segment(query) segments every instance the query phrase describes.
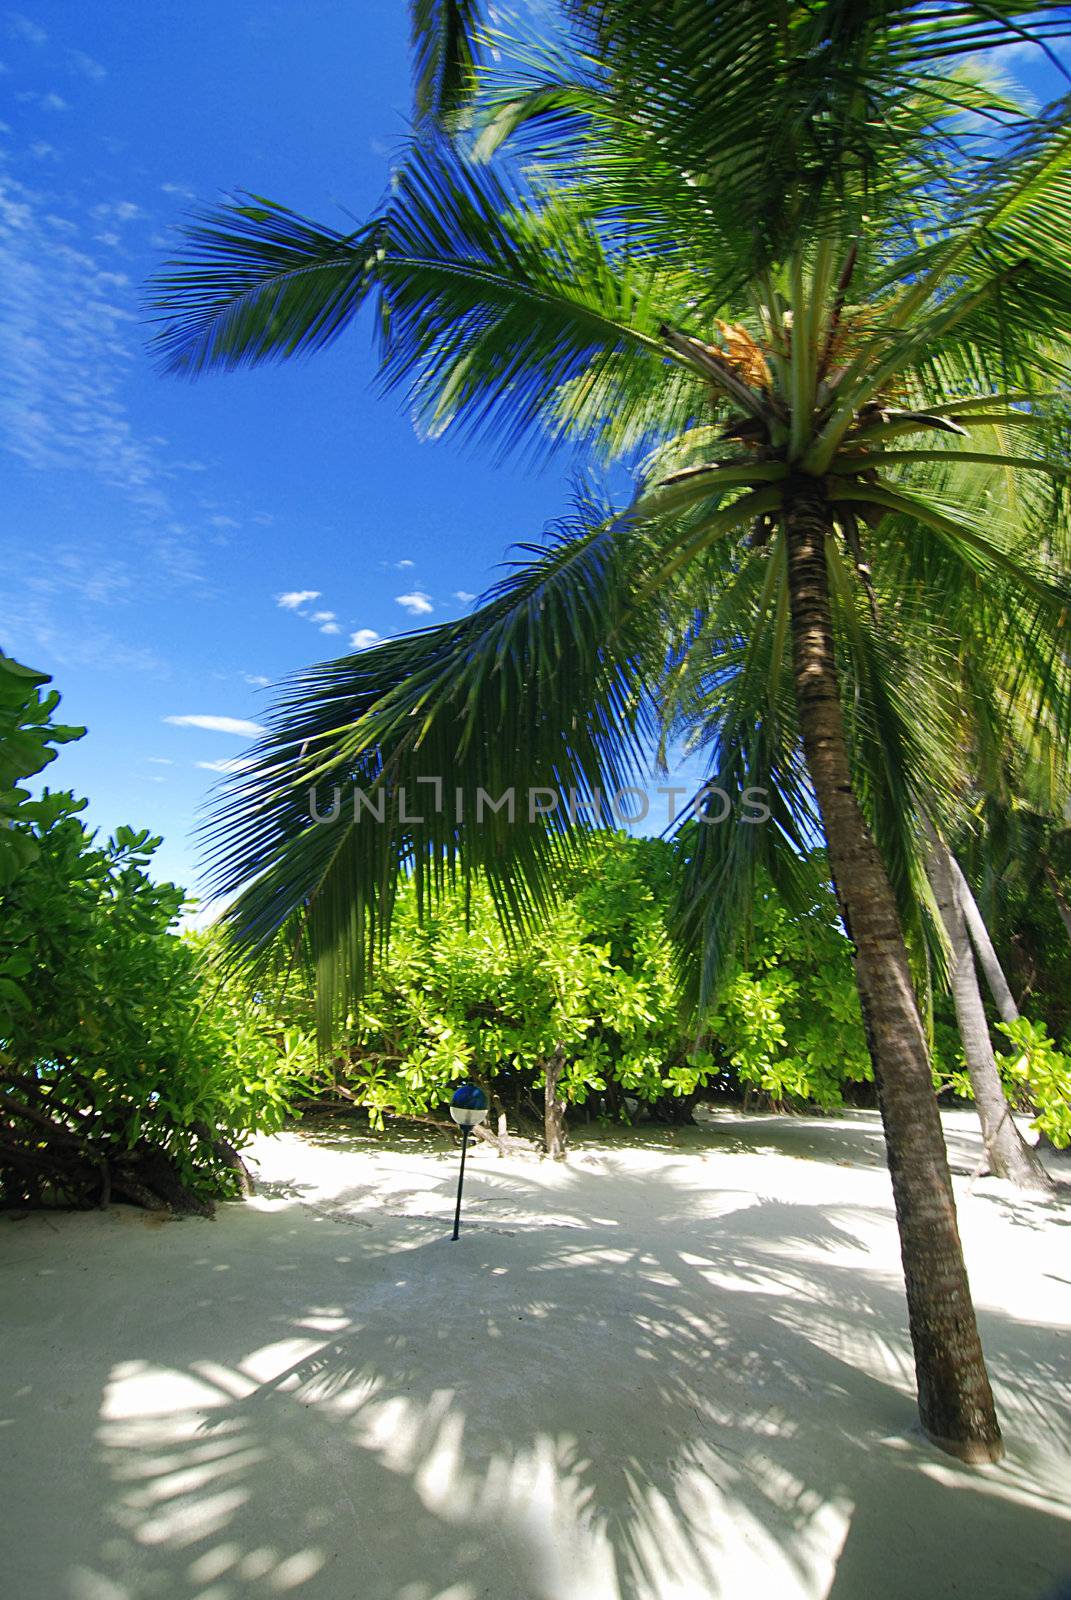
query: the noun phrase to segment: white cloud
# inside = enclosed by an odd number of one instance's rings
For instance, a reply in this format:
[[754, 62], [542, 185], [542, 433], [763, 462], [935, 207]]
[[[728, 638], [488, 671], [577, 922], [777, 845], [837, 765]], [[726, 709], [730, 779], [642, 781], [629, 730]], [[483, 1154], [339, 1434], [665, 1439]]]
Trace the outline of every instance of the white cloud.
[[48, 92], [40, 97], [40, 104], [42, 109], [52, 111], [65, 111], [69, 109], [69, 105], [61, 96], [54, 92]]
[[8, 17], [8, 25], [9, 33], [14, 37], [38, 47], [44, 45], [48, 39], [48, 33], [28, 18], [18, 13], [10, 13]]
[[256, 674], [243, 674], [244, 681], [249, 685], [257, 687], [265, 687], [269, 686], [271, 681], [267, 676]]
[[[60, 570], [54, 560], [38, 560], [38, 552], [28, 548], [19, 549], [17, 569], [13, 541], [9, 540], [11, 556], [0, 539], [0, 559], [6, 568], [0, 586], [0, 636], [6, 649], [18, 659], [39, 659], [46, 654], [51, 663], [67, 668], [84, 667], [111, 673], [166, 675], [168, 666], [150, 650], [133, 646], [114, 631], [98, 626], [92, 612], [82, 612], [77, 624], [72, 624], [71, 602], [76, 605], [84, 581], [81, 573]], [[56, 599], [67, 592], [61, 620]]]
[[414, 567], [414, 562], [409, 559], [400, 559], [395, 565], [398, 570], [410, 569]]
[[476, 598], [475, 594], [464, 590], [455, 591], [454, 597], [461, 603], [468, 603], [472, 601]]
[[[128, 394], [132, 362], [142, 361], [142, 338], [135, 292], [123, 276], [105, 268], [101, 245], [121, 245], [118, 232], [111, 231], [95, 245], [79, 244], [94, 233], [93, 223], [82, 209], [67, 214], [70, 198], [32, 187], [0, 170], [0, 280], [5, 285], [0, 315], [0, 367], [5, 375], [0, 407], [0, 444], [34, 470], [88, 472], [121, 493], [147, 520], [173, 514], [163, 483], [171, 475], [156, 440], [139, 433], [130, 416]], [[121, 212], [132, 203], [120, 201]]]
[[326, 623], [334, 621], [337, 614], [329, 610], [322, 610], [311, 613], [310, 620], [314, 623]]
[[101, 220], [114, 220], [120, 223], [125, 223], [130, 221], [141, 214], [141, 209], [136, 203], [126, 200], [100, 204], [94, 207], [91, 214]]
[[350, 641], [352, 649], [359, 651], [367, 649], [379, 641], [381, 636], [375, 630], [368, 628], [362, 628], [353, 633]]
[[228, 516], [218, 514], [212, 516], [208, 519], [211, 526], [217, 529], [227, 530], [239, 528], [241, 525], [238, 520]]
[[180, 727], [192, 727], [205, 730], [249, 737], [255, 737], [265, 731], [260, 725], [252, 721], [225, 716], [193, 714], [191, 715], [173, 715], [164, 717], [163, 722]]
[[337, 622], [331, 621], [321, 626], [319, 631], [323, 634], [330, 635], [338, 635], [341, 631], [341, 627]]
[[231, 774], [240, 772], [248, 769], [252, 763], [248, 759], [238, 758], [230, 758], [211, 761], [196, 761], [195, 766], [200, 769], [222, 774]]
[[149, 764], [164, 766], [169, 766], [175, 764], [171, 758], [148, 757], [147, 760]]
[[430, 614], [433, 609], [430, 596], [423, 591], [416, 590], [409, 593], [395, 597], [396, 603], [403, 607], [414, 616]]
[[107, 74], [105, 67], [87, 54], [79, 50], [68, 50], [67, 55], [68, 61], [73, 68], [87, 78], [94, 81], [99, 81], [105, 78]]
[[175, 196], [188, 200], [194, 200], [195, 192], [184, 184], [172, 182], [166, 182], [160, 185], [161, 192], [168, 195]]
[[283, 593], [276, 597], [278, 606], [290, 610], [295, 610], [309, 602], [319, 598], [321, 591], [301, 590]]

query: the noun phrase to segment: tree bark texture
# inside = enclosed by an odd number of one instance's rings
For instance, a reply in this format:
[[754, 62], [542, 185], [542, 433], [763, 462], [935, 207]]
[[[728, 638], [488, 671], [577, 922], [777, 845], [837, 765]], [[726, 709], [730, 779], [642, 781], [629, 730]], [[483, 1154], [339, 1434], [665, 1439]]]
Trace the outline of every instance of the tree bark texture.
[[833, 534], [833, 518], [819, 481], [799, 476], [787, 482], [784, 501], [796, 704], [805, 755], [824, 826], [832, 876], [854, 953], [854, 967], [879, 1098], [900, 1238], [922, 1426], [934, 1444], [967, 1461], [992, 1461], [1004, 1451], [969, 1288], [925, 1033], [920, 1017], [893, 889], [853, 789], [834, 649], [825, 539]]
[[982, 1126], [983, 1140], [990, 1172], [1021, 1187], [1050, 1193], [1055, 1186], [1039, 1159], [1021, 1135], [1003, 1089], [979, 986], [972, 944], [952, 869], [952, 856], [935, 832], [929, 833], [931, 883], [951, 946], [952, 964], [950, 975], [951, 993], [975, 1103]]
[[960, 906], [978, 962], [991, 994], [1003, 1021], [1010, 1022], [1018, 1019], [1020, 1013], [972, 890], [955, 857], [949, 853], [949, 864]]
[[566, 1151], [565, 1117], [563, 1104], [558, 1094], [558, 1088], [564, 1068], [564, 1053], [560, 1043], [545, 1063], [545, 1087], [544, 1104], [546, 1153], [553, 1160], [564, 1160]]

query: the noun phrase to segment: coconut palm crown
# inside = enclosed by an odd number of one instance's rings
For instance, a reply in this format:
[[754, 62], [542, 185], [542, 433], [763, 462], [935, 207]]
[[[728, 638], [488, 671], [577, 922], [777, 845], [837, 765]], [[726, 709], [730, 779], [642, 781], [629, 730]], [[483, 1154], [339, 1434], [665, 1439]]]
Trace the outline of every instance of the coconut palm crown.
[[[808, 890], [801, 849], [820, 826], [850, 937], [888, 1142], [924, 1425], [936, 1442], [972, 1460], [998, 1455], [1001, 1441], [971, 1308], [907, 940], [943, 949], [922, 862], [919, 815], [953, 819], [967, 752], [984, 748], [985, 725], [1012, 705], [1066, 760], [1070, 599], [1063, 407], [1071, 324], [1071, 136], [1063, 103], [1030, 114], [981, 67], [990, 49], [1070, 31], [1027, 5], [797, 4], [562, 0], [554, 36], [491, 36], [477, 4], [414, 6], [419, 124], [376, 218], [342, 233], [252, 196], [191, 222], [184, 256], [161, 271], [152, 293], [164, 366], [185, 375], [312, 352], [339, 336], [369, 299], [377, 306], [384, 386], [402, 392], [424, 432], [470, 432], [497, 451], [572, 441], [592, 464], [625, 463], [636, 482], [630, 503], [614, 507], [586, 487], [565, 522], [528, 547], [472, 614], [308, 670], [287, 683], [249, 767], [234, 779], [211, 834], [216, 890], [235, 897], [227, 918], [246, 951], [270, 950], [287, 929], [316, 959], [325, 1018], [346, 1010], [389, 923], [400, 865], [432, 895], [454, 871], [486, 873], [509, 925], [521, 929], [553, 893], [555, 862], [602, 796], [644, 776], [652, 737], [684, 736], [707, 753], [711, 779], [733, 797], [763, 787], [772, 813], [766, 826], [696, 827], [679, 921], [707, 994], [763, 864], [789, 894]], [[475, 797], [538, 785], [573, 799], [548, 816], [477, 810]], [[309, 817], [330, 807], [336, 785], [348, 796], [335, 824]]]

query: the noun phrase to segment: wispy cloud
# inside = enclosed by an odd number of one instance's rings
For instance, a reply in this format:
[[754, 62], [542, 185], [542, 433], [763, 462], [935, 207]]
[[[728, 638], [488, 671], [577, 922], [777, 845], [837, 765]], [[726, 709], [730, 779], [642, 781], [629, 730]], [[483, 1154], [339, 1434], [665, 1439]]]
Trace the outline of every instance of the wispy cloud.
[[53, 591], [46, 587], [38, 591], [25, 582], [25, 573], [21, 570], [0, 584], [0, 637], [5, 648], [18, 657], [36, 662], [47, 660], [50, 667], [85, 668], [112, 674], [167, 676], [167, 665], [156, 653], [119, 637], [114, 631], [93, 626], [87, 614], [74, 613], [75, 626], [68, 609], [62, 616], [57, 612]]
[[200, 769], [222, 774], [228, 774], [237, 773], [248, 769], [252, 763], [248, 760], [240, 757], [210, 761], [202, 760], [195, 762], [195, 766]]
[[296, 590], [279, 594], [276, 598], [278, 606], [284, 609], [295, 611], [310, 602], [319, 599], [321, 592], [312, 590]]
[[396, 603], [414, 615], [422, 615], [429, 614], [433, 611], [433, 607], [430, 596], [423, 591], [416, 590], [395, 597]]
[[102, 64], [84, 52], [76, 49], [67, 50], [67, 59], [70, 66], [84, 77], [92, 81], [102, 81], [107, 75], [107, 70]]
[[414, 568], [414, 562], [406, 557], [394, 563], [397, 570], [402, 570]]
[[36, 47], [42, 47], [48, 40], [48, 33], [42, 28], [30, 19], [19, 13], [12, 12], [7, 15], [8, 33], [13, 37]]
[[142, 214], [141, 209], [135, 202], [124, 200], [101, 203], [92, 208], [91, 215], [99, 221], [112, 221], [122, 224], [129, 223]]
[[267, 676], [256, 674], [243, 674], [243, 679], [246, 684], [257, 687], [268, 687], [271, 681]]
[[50, 471], [87, 470], [121, 492], [142, 512], [156, 517], [169, 510], [162, 484], [167, 469], [156, 446], [136, 433], [129, 418], [124, 393], [131, 357], [140, 342], [135, 286], [79, 243], [80, 223], [64, 214], [55, 199], [6, 175], [0, 175], [0, 276], [5, 286], [0, 308], [0, 363], [6, 376], [0, 406], [0, 438], [10, 452], [34, 468]]
[[[199, 523], [180, 520], [183, 486], [177, 468], [168, 459], [167, 441], [138, 429], [131, 417], [130, 373], [144, 359], [137, 282], [104, 253], [121, 246], [123, 235], [148, 219], [129, 194], [109, 195], [98, 186], [85, 200], [48, 186], [45, 177], [31, 185], [15, 176], [13, 169], [0, 171], [0, 363], [5, 378], [0, 396], [0, 446], [36, 471], [88, 474], [121, 495], [137, 516], [130, 537], [151, 547], [154, 573], [170, 584], [203, 580]], [[50, 138], [28, 141], [22, 152], [51, 162], [58, 154]]]
[[358, 651], [364, 650], [369, 648], [380, 640], [380, 634], [371, 628], [362, 628], [353, 633], [350, 640], [351, 648]]
[[256, 737], [265, 731], [262, 726], [252, 721], [227, 716], [199, 714], [169, 715], [163, 718], [164, 723], [179, 727], [190, 727], [210, 731], [249, 737]]
[[[4, 84], [31, 95], [0, 174], [0, 475], [13, 458], [25, 468], [51, 476], [62, 499], [90, 504], [107, 535], [83, 531], [81, 588], [66, 594], [68, 574], [37, 572], [25, 547], [10, 583], [0, 582], [0, 623], [8, 646], [14, 636], [55, 665], [78, 662], [113, 670], [167, 671], [161, 659], [102, 630], [92, 614], [100, 604], [117, 600], [146, 603], [211, 577], [205, 557], [212, 531], [188, 501], [194, 492], [190, 479], [172, 463], [170, 443], [142, 421], [145, 334], [138, 303], [142, 261], [126, 272], [119, 250], [144, 250], [153, 221], [120, 178], [113, 182], [105, 163], [121, 158], [106, 139], [74, 157], [72, 118], [57, 115], [66, 101], [92, 100], [106, 68], [83, 53], [68, 50], [28, 18], [0, 7], [0, 38], [14, 70]], [[52, 65], [61, 78], [40, 80], [41, 67]], [[26, 65], [27, 89], [14, 75]], [[78, 486], [59, 489], [60, 474]]]
[[147, 759], [149, 764], [164, 766], [170, 766], [175, 764], [171, 758], [149, 757]]
[[474, 593], [463, 590], [455, 591], [454, 597], [463, 604], [472, 602], [476, 597]]

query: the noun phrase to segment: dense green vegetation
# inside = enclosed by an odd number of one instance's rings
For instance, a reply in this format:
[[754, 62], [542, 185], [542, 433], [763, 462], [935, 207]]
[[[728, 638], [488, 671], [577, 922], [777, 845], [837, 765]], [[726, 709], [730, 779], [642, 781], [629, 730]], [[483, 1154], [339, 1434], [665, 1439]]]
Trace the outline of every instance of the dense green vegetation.
[[[819, 858], [812, 906], [791, 912], [769, 882], [760, 883], [741, 940], [701, 1025], [682, 1005], [672, 927], [675, 887], [689, 843], [595, 834], [587, 860], [563, 878], [555, 911], [523, 942], [508, 941], [485, 884], [455, 889], [421, 917], [413, 883], [402, 886], [392, 941], [355, 1012], [332, 1038], [322, 1093], [345, 1092], [379, 1124], [386, 1115], [439, 1115], [459, 1078], [480, 1080], [514, 1127], [542, 1121], [546, 1063], [560, 1045], [564, 1066], [557, 1093], [577, 1117], [629, 1121], [688, 1117], [697, 1099], [723, 1099], [768, 1110], [874, 1105], [872, 1072], [846, 938]], [[1003, 1025], [1001, 1068], [1010, 1099], [1059, 1145], [1071, 1134], [1071, 1068], [1047, 1032], [1048, 1017], [1062, 1013], [1063, 992], [1031, 996], [1038, 1019]], [[948, 995], [935, 995], [932, 1018], [934, 1083], [950, 1104], [970, 1099], [971, 1089]], [[313, 988], [300, 970], [290, 969], [277, 1004], [313, 1027]]]
[[[486, 883], [458, 885], [431, 907], [420, 908], [414, 881], [401, 885], [393, 939], [358, 1008], [317, 1048], [315, 982], [298, 949], [281, 948], [256, 989], [227, 965], [220, 932], [177, 935], [184, 891], [150, 876], [157, 838], [124, 826], [102, 842], [83, 823], [84, 802], [65, 792], [32, 794], [16, 781], [45, 766], [59, 744], [83, 733], [51, 721], [59, 699], [42, 677], [0, 657], [5, 716], [0, 914], [0, 1166], [5, 1201], [97, 1204], [111, 1197], [198, 1210], [244, 1186], [238, 1152], [254, 1130], [274, 1130], [302, 1104], [346, 1100], [378, 1127], [389, 1117], [441, 1117], [459, 1078], [480, 1080], [512, 1131], [540, 1131], [547, 1063], [561, 1053], [557, 1089], [568, 1118], [625, 1121], [688, 1118], [698, 1098], [722, 1098], [770, 1109], [872, 1102], [872, 1074], [846, 940], [820, 856], [814, 859], [812, 903], [791, 913], [768, 880], [759, 883], [745, 930], [700, 1026], [682, 1005], [672, 912], [697, 825], [674, 842], [597, 831], [584, 860], [563, 868], [553, 908], [525, 941], [509, 940]], [[1071, 1137], [1070, 1070], [1040, 1020], [1007, 1024], [1003, 1071], [1011, 1096], [1061, 1145]], [[934, 1021], [936, 1082], [941, 1089], [970, 1095], [949, 1002], [938, 996]], [[1064, 1016], [1066, 991], [1031, 994], [1032, 1010], [1046, 1021]], [[1006, 905], [1020, 918], [1025, 910], [1014, 876]], [[1004, 927], [1013, 944], [1027, 933]]]
[[563, 1065], [557, 1093], [586, 1118], [685, 1118], [699, 1096], [753, 1097], [763, 1107], [798, 1104], [837, 1105], [847, 1084], [871, 1078], [846, 941], [836, 925], [834, 904], [828, 888], [808, 916], [791, 918], [769, 885], [757, 900], [747, 945], [728, 973], [718, 1001], [698, 1027], [682, 1004], [669, 918], [683, 851], [668, 842], [609, 833], [594, 836], [588, 858], [564, 874], [556, 907], [524, 941], [507, 940], [485, 884], [453, 892], [421, 919], [411, 883], [402, 890], [392, 943], [341, 1041], [335, 1068], [349, 1091], [378, 1118], [385, 1112], [425, 1114], [445, 1102], [459, 1076], [482, 1081], [511, 1119], [541, 1119], [546, 1062], [560, 1047]]
[[103, 842], [81, 820], [85, 802], [66, 792], [31, 794], [16, 783], [46, 765], [53, 746], [82, 732], [50, 724], [58, 695], [40, 692], [47, 679], [1, 659], [0, 685], [9, 686], [2, 739], [5, 828], [0, 832], [0, 1194], [6, 1203], [106, 1203], [111, 1195], [152, 1207], [206, 1209], [215, 1195], [239, 1192], [244, 1178], [237, 1151], [255, 1129], [277, 1129], [316, 1063], [312, 1036], [284, 1027], [241, 987], [222, 983], [201, 961], [198, 940], [177, 937], [174, 930], [186, 896], [175, 884], [152, 882], [151, 857], [160, 840], [125, 826]]

